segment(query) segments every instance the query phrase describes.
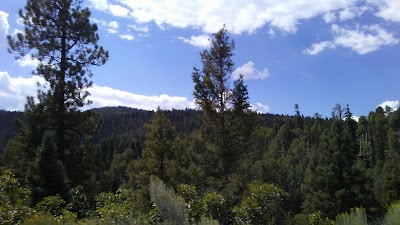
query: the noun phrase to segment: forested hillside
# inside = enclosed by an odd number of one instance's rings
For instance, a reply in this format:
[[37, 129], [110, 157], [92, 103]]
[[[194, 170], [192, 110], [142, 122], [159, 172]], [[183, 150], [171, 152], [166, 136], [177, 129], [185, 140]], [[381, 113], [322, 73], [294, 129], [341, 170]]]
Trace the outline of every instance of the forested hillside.
[[82, 107], [89, 105], [87, 88], [92, 85], [90, 67], [104, 65], [110, 55], [98, 43], [97, 26], [89, 22], [90, 13], [88, 9], [81, 9], [79, 0], [28, 0], [26, 8], [20, 13], [26, 27], [25, 32], [9, 38], [10, 51], [21, 58], [31, 52], [41, 62], [34, 72], [49, 83], [47, 90], [39, 89], [37, 99], [28, 96], [24, 113], [0, 111], [0, 147], [5, 146], [1, 153], [0, 198], [0, 224], [278, 224], [300, 225], [397, 224], [400, 219], [400, 109], [378, 107], [355, 122], [349, 105], [333, 105], [331, 118], [322, 118], [317, 114], [313, 117], [304, 117], [296, 103], [292, 115], [259, 114], [250, 106], [248, 90], [241, 75], [235, 81], [231, 76], [234, 66], [233, 58], [235, 45], [224, 26], [213, 35], [210, 48], [200, 53], [202, 68], [194, 68], [192, 74], [194, 99], [198, 109], [148, 111], [123, 107], [111, 107], [83, 111]]

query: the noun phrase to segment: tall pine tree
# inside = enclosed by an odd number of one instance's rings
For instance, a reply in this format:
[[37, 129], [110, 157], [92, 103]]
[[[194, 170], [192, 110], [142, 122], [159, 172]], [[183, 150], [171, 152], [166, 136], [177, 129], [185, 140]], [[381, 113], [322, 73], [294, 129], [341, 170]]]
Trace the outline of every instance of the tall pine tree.
[[[17, 59], [25, 56], [29, 56], [38, 60], [39, 64], [33, 72], [34, 75], [42, 76], [46, 81], [47, 88], [38, 90], [38, 102], [36, 103], [33, 97], [29, 97], [25, 110], [28, 123], [22, 134], [30, 152], [38, 151], [42, 145], [43, 135], [48, 131], [54, 133], [55, 148], [54, 161], [60, 161], [62, 167], [66, 168], [66, 174], [73, 186], [85, 179], [82, 171], [77, 171], [83, 164], [84, 156], [82, 144], [88, 141], [90, 134], [94, 132], [98, 123], [97, 117], [90, 112], [81, 112], [80, 108], [91, 102], [87, 100], [89, 93], [87, 89], [93, 84], [90, 80], [92, 73], [90, 67], [103, 65], [108, 60], [108, 52], [97, 44], [99, 38], [96, 25], [90, 22], [90, 13], [89, 9], [81, 7], [82, 0], [28, 0], [24, 9], [18, 12], [26, 28], [15, 36], [8, 36], [9, 48], [9, 53], [16, 53]], [[8, 147], [8, 155], [19, 154], [27, 148], [21, 149], [16, 145]], [[50, 193], [58, 193], [53, 189]], [[26, 161], [36, 161], [31, 158]]]

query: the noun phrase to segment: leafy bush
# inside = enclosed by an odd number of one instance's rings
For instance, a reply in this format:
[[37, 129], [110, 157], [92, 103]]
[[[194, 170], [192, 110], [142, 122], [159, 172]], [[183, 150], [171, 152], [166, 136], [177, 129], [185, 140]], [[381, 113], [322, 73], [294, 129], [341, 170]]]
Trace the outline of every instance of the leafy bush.
[[338, 215], [335, 222], [336, 222], [336, 225], [367, 225], [367, 217], [365, 211], [365, 209], [359, 208], [354, 208], [356, 209], [352, 209], [350, 213], [343, 213]]
[[383, 225], [400, 225], [400, 202], [399, 202], [392, 204], [388, 209], [388, 211], [384, 217], [383, 220]]
[[0, 176], [0, 219], [1, 223], [6, 225], [10, 224], [18, 224], [20, 220], [25, 217], [29, 216], [32, 210], [29, 206], [30, 200], [30, 192], [28, 189], [21, 187], [19, 182], [11, 171], [7, 170]]

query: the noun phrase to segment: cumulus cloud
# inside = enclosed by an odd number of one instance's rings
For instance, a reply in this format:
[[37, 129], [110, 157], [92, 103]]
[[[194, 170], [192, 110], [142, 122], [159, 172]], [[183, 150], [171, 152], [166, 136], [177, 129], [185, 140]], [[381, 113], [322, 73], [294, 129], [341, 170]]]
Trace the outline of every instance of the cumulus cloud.
[[170, 109], [174, 108], [177, 109], [194, 108], [194, 102], [189, 100], [185, 97], [174, 96], [170, 96], [165, 94], [160, 95], [148, 96], [137, 94], [132, 93], [116, 89], [95, 85], [88, 90], [91, 94], [90, 98], [93, 102], [93, 107], [116, 106], [126, 106], [134, 108], [144, 109], [149, 110], [154, 110], [159, 106], [164, 109]]
[[328, 48], [334, 48], [339, 47], [348, 48], [354, 51], [359, 54], [366, 54], [377, 50], [381, 48], [382, 46], [398, 44], [400, 39], [395, 38], [393, 33], [388, 33], [385, 29], [378, 25], [364, 26], [358, 26], [354, 29], [349, 29], [341, 27], [333, 23], [331, 30], [335, 38], [331, 41], [326, 41], [312, 44], [311, 47], [304, 50], [303, 53], [311, 55], [316, 55]]
[[399, 43], [399, 39], [396, 39], [392, 33], [389, 33], [384, 29], [378, 25], [367, 26], [363, 26], [355, 30], [351, 30], [337, 26], [338, 25], [333, 25], [332, 30], [336, 36], [334, 41], [336, 45], [351, 49], [359, 54], [365, 54], [374, 51], [378, 50], [382, 46], [389, 45], [393, 45]]
[[129, 10], [126, 8], [119, 5], [109, 5], [108, 8], [111, 14], [117, 16], [123, 17], [127, 17], [129, 13]]
[[0, 72], [0, 108], [7, 110], [23, 110], [26, 102], [26, 96], [36, 96], [37, 88], [38, 88], [37, 83], [44, 84], [44, 79], [37, 76], [33, 76], [29, 78], [17, 77], [15, 78], [10, 76], [7, 72], [3, 71], [4, 72]]
[[0, 46], [3, 46], [6, 42], [5, 38], [8, 35], [9, 25], [7, 17], [8, 19], [9, 14], [6, 13], [0, 10]]
[[378, 1], [374, 0], [370, 0], [371, 3], [380, 9], [375, 14], [375, 15], [388, 21], [396, 22], [400, 22], [400, 13], [399, 15], [400, 7], [400, 1], [392, 0], [382, 0]]
[[22, 67], [35, 68], [39, 65], [40, 61], [35, 58], [33, 58], [29, 55], [26, 55], [20, 59], [17, 60], [18, 65]]
[[108, 33], [113, 34], [119, 33], [118, 32], [119, 23], [116, 21], [112, 21], [108, 23], [108, 30], [107, 28]]
[[202, 35], [196, 36], [192, 35], [189, 39], [182, 37], [178, 37], [178, 39], [182, 40], [184, 42], [194, 46], [202, 48], [206, 48], [210, 47], [211, 43], [210, 41], [210, 37], [207, 35]]
[[240, 75], [243, 75], [243, 79], [247, 80], [254, 79], [265, 79], [269, 77], [270, 75], [267, 68], [264, 68], [263, 71], [260, 71], [255, 68], [255, 64], [251, 61], [250, 61], [239, 67], [235, 70], [233, 71], [232, 76], [234, 79], [238, 79]]
[[[177, 109], [194, 108], [194, 102], [184, 97], [166, 95], [166, 94], [150, 96], [141, 95], [128, 92], [103, 86], [95, 85], [88, 90], [91, 94], [90, 98], [94, 103], [88, 107], [93, 107], [116, 106], [125, 106], [142, 109], [150, 110], [154, 110], [159, 106], [164, 109], [170, 109], [174, 108]], [[34, 76], [28, 78], [20, 77], [12, 77], [6, 72], [0, 72], [0, 109], [13, 110], [23, 110], [26, 100], [26, 96], [36, 96], [37, 90], [38, 89], [37, 82], [43, 85], [45, 81], [42, 77]]]
[[[147, 110], [154, 110], [160, 107], [163, 109], [179, 109], [194, 108], [196, 107], [194, 101], [189, 99], [186, 97], [176, 96], [172, 96], [165, 94], [149, 96], [133, 93], [126, 91], [120, 90], [105, 86], [94, 85], [87, 90], [92, 94], [88, 98], [94, 102], [85, 109], [112, 106], [124, 106]], [[4, 71], [0, 73], [0, 109], [11, 110], [23, 110], [26, 102], [26, 96], [36, 96], [38, 87], [37, 83], [44, 85], [45, 81], [42, 77], [34, 76], [26, 78], [24, 77], [13, 77]], [[270, 111], [269, 106], [258, 102], [251, 105], [253, 110], [255, 110], [260, 113], [266, 113]]]
[[120, 5], [113, 4], [109, 4], [107, 0], [89, 0], [91, 6], [98, 10], [102, 11], [106, 11], [113, 15], [113, 16], [124, 17], [128, 17], [129, 13], [129, 9]]
[[400, 107], [400, 103], [399, 100], [390, 100], [386, 101], [378, 105], [377, 107], [379, 107], [379, 106], [383, 108], [383, 109], [387, 108], [385, 107], [388, 106], [393, 109], [396, 110]]
[[[246, 32], [252, 33], [266, 25], [277, 28], [284, 32], [292, 33], [297, 30], [297, 26], [301, 21], [319, 16], [329, 12], [343, 9], [355, 6], [358, 0], [335, 0], [313, 1], [284, 0], [282, 1], [258, 1], [254, 0], [246, 1], [215, 0], [211, 2], [209, 1], [189, 1], [185, 0], [167, 1], [160, 0], [148, 1], [126, 0], [118, 0], [118, 5], [113, 5], [105, 0], [89, 0], [94, 8], [111, 14], [117, 16], [128, 17], [139, 23], [148, 23], [153, 22], [161, 28], [170, 26], [180, 28], [198, 28], [207, 33], [213, 33], [217, 31], [225, 24], [232, 33], [239, 34]], [[121, 8], [118, 10], [111, 10], [114, 8]]]
[[120, 38], [131, 41], [136, 39], [135, 38], [133, 35], [127, 34], [123, 34], [125, 35], [120, 35], [119, 34]]
[[267, 113], [271, 110], [270, 109], [268, 105], [265, 105], [259, 102], [257, 102], [257, 103], [253, 105], [252, 103], [251, 107], [254, 111], [255, 110], [260, 113]]

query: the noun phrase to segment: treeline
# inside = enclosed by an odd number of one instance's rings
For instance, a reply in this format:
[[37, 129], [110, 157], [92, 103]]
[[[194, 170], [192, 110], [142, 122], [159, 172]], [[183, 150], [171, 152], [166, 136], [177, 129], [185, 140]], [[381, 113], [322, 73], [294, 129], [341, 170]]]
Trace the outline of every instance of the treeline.
[[358, 122], [354, 121], [349, 106], [335, 105], [331, 118], [303, 117], [297, 104], [294, 108], [294, 116], [260, 115], [251, 109], [247, 87], [242, 76], [234, 81], [231, 76], [234, 66], [233, 58], [235, 46], [224, 27], [213, 35], [210, 48], [200, 53], [202, 68], [194, 68], [192, 74], [194, 85], [193, 97], [199, 110], [145, 111], [120, 107], [81, 111], [82, 107], [90, 103], [86, 89], [92, 85], [90, 66], [102, 66], [108, 59], [108, 52], [98, 45], [97, 25], [89, 23], [90, 11], [81, 7], [81, 0], [28, 0], [25, 9], [19, 12], [25, 26], [25, 32], [8, 38], [10, 52], [16, 53], [18, 58], [31, 54], [41, 62], [34, 72], [48, 81], [48, 90], [39, 89], [36, 102], [33, 97], [27, 97], [23, 118], [13, 120], [16, 127], [8, 131], [13, 136], [7, 142], [1, 157], [0, 196], [0, 224], [287, 224], [291, 225], [396, 224], [400, 221], [400, 168], [400, 110], [379, 107], [367, 116], [362, 116]]

